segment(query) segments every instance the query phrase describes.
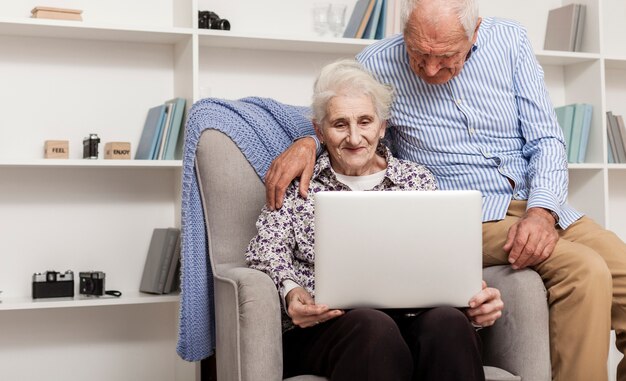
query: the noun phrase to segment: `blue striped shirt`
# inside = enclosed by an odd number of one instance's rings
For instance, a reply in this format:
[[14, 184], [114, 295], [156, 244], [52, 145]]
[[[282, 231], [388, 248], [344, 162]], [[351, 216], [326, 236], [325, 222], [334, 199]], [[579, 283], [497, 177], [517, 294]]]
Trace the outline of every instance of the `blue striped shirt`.
[[[423, 81], [411, 70], [403, 36], [399, 35], [378, 42], [368, 47], [355, 58], [374, 73], [381, 82], [393, 85], [396, 91], [388, 132], [395, 154], [400, 158], [426, 165], [436, 176], [440, 189], [479, 189], [483, 196], [483, 222], [504, 219], [511, 200], [528, 200], [528, 207], [542, 207], [557, 212], [560, 226], [564, 229], [583, 215], [567, 204], [568, 174], [564, 139], [546, 89], [542, 69], [536, 60], [525, 29], [516, 22], [491, 18], [483, 18], [472, 53], [459, 75], [444, 84], [432, 85]], [[515, 183], [514, 189], [508, 179]]]

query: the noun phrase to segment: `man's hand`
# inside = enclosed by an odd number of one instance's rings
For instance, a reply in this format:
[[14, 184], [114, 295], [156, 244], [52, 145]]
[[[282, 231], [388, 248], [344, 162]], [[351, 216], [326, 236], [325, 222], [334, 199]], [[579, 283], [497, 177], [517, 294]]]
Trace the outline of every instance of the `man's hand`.
[[509, 263], [511, 263], [513, 269], [520, 269], [541, 263], [551, 255], [559, 238], [558, 234], [555, 227], [555, 219], [546, 209], [540, 208], [530, 208], [522, 218], [509, 229], [506, 243], [502, 248], [509, 253]]
[[297, 326], [303, 328], [311, 327], [315, 325], [337, 317], [343, 315], [345, 311], [339, 310], [329, 310], [328, 306], [322, 305], [316, 305], [310, 294], [303, 287], [296, 287], [289, 292], [285, 298], [287, 305], [288, 314], [291, 318], [293, 323]]
[[265, 176], [266, 196], [266, 203], [269, 209], [274, 210], [282, 207], [285, 194], [287, 188], [294, 178], [300, 177], [300, 183], [299, 192], [302, 197], [306, 198], [316, 159], [316, 145], [314, 139], [309, 137], [297, 140], [272, 162]]
[[493, 325], [497, 319], [501, 317], [504, 306], [499, 290], [494, 288], [488, 288], [485, 281], [482, 282], [482, 290], [469, 300], [469, 308], [465, 312], [472, 322], [474, 324], [481, 327], [485, 327]]

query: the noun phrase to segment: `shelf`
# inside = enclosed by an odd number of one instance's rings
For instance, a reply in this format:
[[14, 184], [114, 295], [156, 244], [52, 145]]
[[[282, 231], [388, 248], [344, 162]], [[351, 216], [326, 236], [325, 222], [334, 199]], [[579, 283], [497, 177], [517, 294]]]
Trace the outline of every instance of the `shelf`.
[[601, 163], [569, 163], [568, 165], [568, 169], [571, 170], [585, 170], [589, 169], [594, 170], [599, 170], [604, 169], [605, 165]]
[[597, 60], [600, 60], [600, 55], [596, 53], [573, 52], [540, 50], [535, 52], [538, 61], [543, 65], [551, 65], [564, 66]]
[[18, 167], [25, 168], [32, 167], [36, 168], [47, 167], [53, 168], [58, 167], [102, 168], [117, 168], [121, 167], [140, 168], [178, 168], [182, 167], [182, 160], [108, 160], [100, 159], [96, 160], [78, 159], [38, 159], [36, 160], [6, 160], [0, 161], [0, 168], [5, 167]]
[[119, 298], [111, 296], [96, 297], [78, 296], [71, 298], [49, 298], [45, 299], [19, 298], [0, 298], [0, 311], [7, 310], [24, 310], [39, 309], [62, 308], [89, 307], [120, 305], [128, 305], [158, 303], [174, 303], [179, 301], [179, 294], [159, 295], [154, 295], [146, 294], [135, 291], [133, 292], [123, 292], [123, 295]]
[[160, 43], [173, 44], [191, 38], [193, 29], [188, 28], [146, 28], [126, 27], [115, 25], [99, 25], [87, 24], [80, 21], [29, 19], [6, 19], [0, 18], [0, 35], [8, 36], [58, 38], [89, 40], [120, 41], [125, 42]]
[[253, 36], [249, 35], [233, 33], [229, 31], [211, 30], [198, 30], [200, 46], [208, 47], [268, 50], [306, 52], [345, 54], [351, 56], [358, 53], [377, 40], [342, 38], [321, 38], [297, 37], [290, 37], [258, 34]]

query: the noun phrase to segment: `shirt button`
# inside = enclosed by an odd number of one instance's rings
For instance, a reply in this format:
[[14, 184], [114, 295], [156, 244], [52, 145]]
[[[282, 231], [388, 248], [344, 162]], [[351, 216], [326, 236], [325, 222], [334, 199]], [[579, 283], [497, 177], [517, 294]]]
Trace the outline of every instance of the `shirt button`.
[[469, 129], [469, 134], [474, 134], [475, 132], [476, 131], [472, 128]]
[[458, 98], [460, 99], [456, 99], [456, 104], [459, 105], [462, 103], [462, 99]]

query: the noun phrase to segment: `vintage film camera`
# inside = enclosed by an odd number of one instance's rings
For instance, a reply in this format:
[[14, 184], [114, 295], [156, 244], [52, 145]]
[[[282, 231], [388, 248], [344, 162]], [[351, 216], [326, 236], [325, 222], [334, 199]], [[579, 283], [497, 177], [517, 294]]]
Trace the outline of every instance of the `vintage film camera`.
[[211, 11], [198, 11], [198, 28], [203, 29], [230, 30], [230, 22], [226, 19], [222, 19], [215, 13]]
[[79, 275], [80, 282], [79, 289], [79, 293], [85, 295], [100, 296], [105, 295], [105, 273], [100, 271], [90, 271], [88, 272], [80, 272]]
[[34, 273], [32, 279], [32, 296], [34, 299], [41, 298], [68, 297], [74, 297], [74, 274], [70, 269], [62, 273], [55, 271], [47, 271], [43, 273]]
[[98, 159], [98, 146], [100, 142], [100, 139], [97, 134], [92, 133], [87, 137], [83, 139], [83, 159]]

